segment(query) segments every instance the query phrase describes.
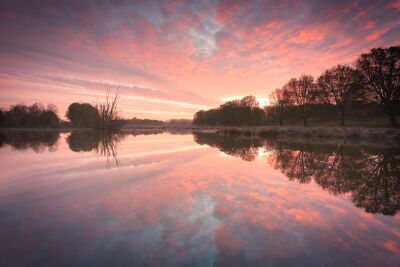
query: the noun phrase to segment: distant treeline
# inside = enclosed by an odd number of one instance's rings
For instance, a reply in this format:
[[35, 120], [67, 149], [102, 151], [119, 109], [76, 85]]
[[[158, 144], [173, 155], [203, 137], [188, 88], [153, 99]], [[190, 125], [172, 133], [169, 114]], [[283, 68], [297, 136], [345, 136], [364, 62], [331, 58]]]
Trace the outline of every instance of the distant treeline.
[[122, 122], [124, 126], [130, 127], [141, 126], [185, 126], [190, 125], [192, 124], [192, 120], [184, 119], [173, 119], [166, 121], [157, 120], [151, 119], [139, 119], [135, 117], [131, 119], [121, 119], [121, 123]]
[[123, 121], [125, 125], [130, 126], [139, 126], [143, 125], [147, 126], [156, 125], [164, 125], [165, 122], [164, 121], [148, 119], [140, 119], [135, 117], [131, 119], [124, 119]]
[[30, 105], [19, 104], [12, 106], [7, 110], [0, 108], [0, 128], [78, 128], [103, 129], [118, 129], [124, 126], [178, 126], [191, 125], [192, 121], [184, 119], [174, 119], [167, 121], [148, 119], [140, 119], [135, 117], [131, 119], [125, 119], [113, 114], [112, 119], [108, 119], [105, 123], [97, 106], [87, 103], [78, 103], [76, 102], [69, 105], [66, 115], [69, 121], [64, 121], [57, 116], [57, 107], [53, 104], [49, 104], [46, 108], [42, 103], [37, 103]]
[[[260, 110], [258, 103], [253, 103], [250, 108], [243, 105], [240, 100], [230, 101], [215, 109], [196, 112], [193, 122], [196, 125], [250, 125], [269, 124], [273, 121], [278, 121], [281, 126], [285, 123], [295, 124], [300, 120], [304, 126], [308, 126], [310, 118], [315, 122], [321, 122], [325, 123], [330, 120], [337, 120], [340, 125], [345, 125], [346, 118], [365, 122], [369, 120], [385, 116], [389, 119], [391, 126], [398, 127], [397, 118], [400, 113], [400, 46], [385, 48], [374, 48], [368, 53], [360, 55], [353, 67], [344, 65], [338, 65], [323, 72], [316, 80], [310, 75], [302, 75], [297, 78], [293, 78], [281, 88], [275, 89], [270, 96], [271, 105], [266, 107], [264, 115]], [[254, 116], [243, 115], [248, 114], [251, 109], [258, 114]], [[256, 99], [248, 95], [247, 99]]]
[[94, 106], [87, 103], [72, 103], [67, 109], [66, 116], [70, 121], [70, 123], [61, 120], [57, 114], [57, 109], [55, 105], [49, 104], [46, 109], [41, 103], [36, 103], [30, 106], [29, 105], [19, 104], [11, 106], [9, 110], [0, 109], [0, 127], [5, 128], [64, 128], [68, 127], [91, 128], [98, 130], [107, 130], [116, 129], [122, 126], [118, 111], [118, 94], [111, 98], [108, 91], [106, 92], [105, 101], [98, 103]]
[[254, 96], [247, 96], [239, 100], [229, 101], [221, 105], [217, 108], [204, 111], [202, 110], [196, 113], [193, 120], [193, 125], [234, 125], [238, 126], [245, 125], [260, 125], [263, 119], [264, 115], [264, 110], [260, 107], [258, 102]]
[[[36, 103], [30, 106], [22, 104], [11, 106], [9, 110], [0, 109], [0, 128], [86, 128], [98, 130], [104, 129], [115, 130], [125, 126], [131, 127], [142, 126], [178, 126], [191, 125], [192, 121], [184, 119], [174, 119], [167, 121], [148, 119], [140, 119], [135, 117], [131, 119], [126, 119], [122, 118], [115, 112], [106, 109], [104, 112], [96, 105], [75, 102], [69, 105], [66, 114], [69, 121], [64, 121], [59, 118], [57, 114], [57, 109], [55, 105], [50, 104], [46, 107], [40, 103]], [[112, 115], [103, 115], [105, 114], [114, 114]]]
[[57, 110], [55, 105], [49, 104], [46, 108], [40, 103], [36, 103], [30, 106], [19, 104], [13, 106], [8, 110], [0, 109], [0, 127], [7, 128], [58, 128], [60, 125], [60, 120], [57, 115]]

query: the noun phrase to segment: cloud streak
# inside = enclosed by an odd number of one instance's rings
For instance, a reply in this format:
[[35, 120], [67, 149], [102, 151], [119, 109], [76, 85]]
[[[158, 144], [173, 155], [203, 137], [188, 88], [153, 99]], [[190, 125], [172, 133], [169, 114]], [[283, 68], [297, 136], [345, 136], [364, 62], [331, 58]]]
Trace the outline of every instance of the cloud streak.
[[[75, 1], [60, 3], [52, 1], [14, 1], [0, 3], [0, 59], [3, 63], [0, 67], [0, 105], [5, 105], [15, 100], [53, 102], [58, 105], [65, 105], [77, 98], [82, 90], [101, 92], [103, 86], [120, 87], [126, 96], [162, 100], [147, 106], [126, 98], [125, 117], [135, 116], [135, 108], [139, 103], [141, 111], [148, 110], [153, 114], [164, 114], [163, 118], [173, 117], [178, 113], [185, 113], [184, 118], [190, 118], [197, 108], [217, 105], [220, 99], [228, 96], [253, 94], [261, 99], [267, 97], [270, 90], [283, 85], [288, 79], [303, 73], [309, 73], [316, 76], [331, 65], [352, 63], [360, 53], [377, 46], [399, 45], [400, 39], [400, 14], [399, 1], [319, 1], [315, 0], [287, 1], [183, 1], [136, 1], [112, 3], [108, 1]], [[34, 91], [40, 84], [44, 87], [38, 91], [46, 93], [47, 97], [35, 96]], [[168, 107], [175, 103], [181, 103], [174, 112]]]

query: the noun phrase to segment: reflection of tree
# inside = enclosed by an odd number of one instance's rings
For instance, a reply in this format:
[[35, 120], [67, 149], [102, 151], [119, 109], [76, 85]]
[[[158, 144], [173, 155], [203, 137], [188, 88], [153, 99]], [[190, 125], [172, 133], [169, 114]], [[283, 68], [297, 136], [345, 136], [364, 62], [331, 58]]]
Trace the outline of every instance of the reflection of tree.
[[22, 150], [31, 149], [37, 153], [43, 153], [47, 147], [49, 151], [53, 152], [57, 150], [58, 141], [59, 137], [59, 132], [53, 131], [37, 131], [33, 132], [27, 131], [16, 131], [14, 132], [6, 132], [0, 133], [0, 147], [6, 144], [11, 146], [17, 150]]
[[297, 180], [301, 183], [307, 183], [313, 180], [324, 189], [334, 194], [341, 194], [350, 193], [350, 197], [355, 205], [362, 208], [367, 212], [374, 213], [380, 213], [386, 215], [395, 215], [400, 209], [400, 150], [391, 148], [385, 149], [373, 149], [361, 147], [347, 146], [332, 146], [276, 143], [268, 141], [267, 145], [273, 153], [269, 158], [270, 163], [276, 168], [280, 169], [290, 180]]
[[339, 147], [331, 146], [320, 146], [320, 151], [315, 158], [315, 165], [310, 167], [315, 170], [314, 177], [316, 183], [326, 190], [334, 194], [343, 194], [348, 192], [354, 190], [358, 181], [358, 173], [361, 167], [355, 159], [360, 158], [361, 154], [358, 150], [351, 147], [337, 146]]
[[221, 151], [229, 155], [240, 158], [246, 161], [253, 161], [257, 157], [258, 153], [258, 148], [263, 146], [263, 141], [259, 139], [243, 138], [234, 138], [226, 136], [218, 135], [213, 133], [195, 132], [194, 131], [193, 135], [196, 142], [201, 145], [206, 144], [212, 147], [217, 147]]
[[378, 153], [363, 153], [363, 156], [361, 160], [362, 166], [364, 167], [361, 173], [361, 180], [358, 185], [357, 190], [353, 192], [352, 199], [356, 206], [365, 208], [367, 212], [374, 213], [381, 213], [387, 215], [395, 215], [400, 209], [400, 151], [392, 148]]
[[70, 149], [75, 152], [82, 152], [80, 151], [86, 152], [94, 150], [99, 148], [98, 147], [100, 142], [100, 135], [93, 131], [73, 131], [66, 139]]
[[292, 150], [285, 149], [281, 146], [278, 146], [274, 151], [274, 153], [269, 157], [270, 162], [274, 162], [274, 167], [281, 169], [286, 176], [291, 180], [295, 179], [302, 183], [309, 183], [313, 174], [313, 169], [308, 166], [313, 165], [313, 157], [312, 152], [307, 152], [303, 150]]
[[108, 165], [110, 164], [109, 158], [112, 158], [117, 166], [119, 164], [117, 156], [117, 146], [124, 136], [121, 134], [114, 134], [97, 131], [74, 131], [67, 137], [67, 141], [71, 150], [75, 152], [86, 151], [94, 151], [100, 155], [106, 157]]

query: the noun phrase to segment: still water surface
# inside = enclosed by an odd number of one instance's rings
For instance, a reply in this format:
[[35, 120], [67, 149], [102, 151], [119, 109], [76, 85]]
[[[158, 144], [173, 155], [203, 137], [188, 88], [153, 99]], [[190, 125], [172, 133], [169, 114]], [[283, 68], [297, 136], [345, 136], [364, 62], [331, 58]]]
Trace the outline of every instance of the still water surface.
[[0, 134], [0, 266], [400, 266], [400, 150], [392, 147], [366, 146], [351, 144], [342, 145], [334, 144], [288, 143], [271, 140], [233, 138], [204, 133], [100, 136], [96, 134], [78, 132], [61, 134], [49, 133]]

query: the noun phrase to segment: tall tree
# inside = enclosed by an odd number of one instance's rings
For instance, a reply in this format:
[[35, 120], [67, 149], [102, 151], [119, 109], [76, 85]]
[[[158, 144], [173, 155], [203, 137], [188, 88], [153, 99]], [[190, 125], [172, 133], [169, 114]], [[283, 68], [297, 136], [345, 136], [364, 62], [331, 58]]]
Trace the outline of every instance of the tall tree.
[[259, 108], [259, 103], [255, 97], [251, 95], [243, 97], [240, 101], [241, 113], [244, 117], [244, 120], [243, 124], [254, 125], [255, 125], [262, 119], [263, 113], [264, 115], [263, 110]]
[[363, 54], [358, 58], [357, 63], [358, 68], [366, 79], [366, 94], [369, 99], [377, 102], [383, 105], [389, 117], [391, 125], [396, 128], [398, 125], [396, 118], [396, 110], [400, 101], [400, 45], [387, 48], [374, 48], [368, 53]]
[[315, 102], [315, 97], [316, 87], [314, 83], [314, 78], [310, 75], [303, 75], [298, 78], [293, 78], [283, 87], [283, 91], [284, 97], [288, 102], [298, 106], [303, 120], [303, 124], [305, 127], [308, 126], [308, 121], [307, 121], [309, 113], [309, 106]]
[[287, 99], [285, 98], [283, 90], [279, 88], [278, 88], [271, 92], [269, 96], [270, 103], [272, 107], [272, 112], [276, 114], [278, 117], [280, 126], [283, 126], [283, 119], [287, 108], [289, 103]]
[[361, 74], [356, 70], [348, 66], [342, 65], [339, 65], [327, 70], [317, 79], [318, 91], [317, 97], [322, 102], [327, 104], [331, 104], [335, 106], [340, 120], [340, 125], [344, 127], [345, 119], [346, 109], [349, 103], [361, 96], [361, 91], [363, 87], [363, 79]]

